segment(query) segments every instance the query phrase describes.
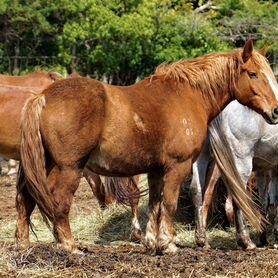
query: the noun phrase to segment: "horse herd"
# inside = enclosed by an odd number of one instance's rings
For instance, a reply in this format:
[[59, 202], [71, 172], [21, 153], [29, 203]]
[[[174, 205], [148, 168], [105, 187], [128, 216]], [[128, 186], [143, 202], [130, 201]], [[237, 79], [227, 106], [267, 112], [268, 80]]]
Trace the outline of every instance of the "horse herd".
[[[238, 243], [245, 248], [255, 248], [249, 236], [245, 218], [258, 230], [262, 232], [261, 241], [265, 244], [265, 218], [269, 204], [275, 203], [276, 158], [276, 125], [278, 121], [278, 86], [274, 75], [265, 57], [266, 47], [256, 52], [250, 39], [242, 49], [236, 49], [227, 53], [216, 53], [190, 60], [184, 60], [171, 64], [163, 64], [157, 68], [154, 74], [132, 86], [114, 86], [87, 78], [78, 77], [56, 80], [57, 76], [38, 73], [23, 77], [10, 77], [13, 81], [6, 81], [5, 76], [0, 76], [0, 155], [21, 161], [18, 173], [16, 205], [18, 213], [16, 240], [20, 247], [29, 247], [29, 233], [30, 217], [37, 204], [47, 224], [53, 225], [53, 233], [58, 244], [68, 252], [80, 253], [74, 241], [69, 224], [69, 213], [73, 197], [82, 176], [86, 177], [101, 202], [105, 203], [105, 194], [99, 192], [101, 181], [98, 175], [121, 177], [135, 176], [124, 181], [130, 189], [133, 204], [132, 239], [139, 240], [142, 234], [138, 219], [138, 202], [140, 195], [135, 175], [147, 173], [149, 192], [149, 217], [143, 242], [147, 251], [153, 255], [177, 252], [173, 222], [181, 185], [187, 176], [193, 174], [191, 186], [196, 206], [196, 239], [199, 246], [208, 246], [203, 218], [203, 199], [207, 182], [213, 187], [213, 182], [220, 174], [233, 201]], [[263, 206], [263, 214], [246, 191], [246, 185], [253, 169], [257, 174], [257, 182]], [[265, 175], [271, 170], [270, 184], [265, 182]], [[120, 190], [121, 186], [115, 183], [114, 191]]]

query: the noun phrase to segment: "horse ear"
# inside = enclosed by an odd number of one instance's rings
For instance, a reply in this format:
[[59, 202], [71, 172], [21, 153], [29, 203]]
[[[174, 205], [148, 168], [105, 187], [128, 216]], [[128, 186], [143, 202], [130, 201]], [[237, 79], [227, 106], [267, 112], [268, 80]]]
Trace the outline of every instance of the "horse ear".
[[248, 60], [251, 56], [253, 51], [253, 43], [252, 39], [249, 39], [246, 43], [243, 49], [242, 58], [244, 63], [248, 61]]
[[266, 56], [266, 55], [268, 51], [269, 47], [270, 46], [266, 45], [264, 47], [259, 50], [259, 53], [264, 56]]
[[63, 78], [61, 74], [54, 72], [48, 72], [50, 78], [55, 81], [59, 80]]

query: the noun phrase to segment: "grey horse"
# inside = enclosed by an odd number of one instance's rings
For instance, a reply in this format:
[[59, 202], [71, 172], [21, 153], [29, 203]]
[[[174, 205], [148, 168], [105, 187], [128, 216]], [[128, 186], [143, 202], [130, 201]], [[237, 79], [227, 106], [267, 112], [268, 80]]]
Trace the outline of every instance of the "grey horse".
[[[229, 161], [225, 159], [225, 155], [226, 150], [230, 152], [234, 161], [241, 180], [246, 185], [252, 171], [256, 171], [259, 194], [264, 214], [270, 205], [277, 205], [278, 153], [278, 126], [271, 125], [267, 124], [263, 117], [234, 100], [223, 111], [211, 124], [208, 139], [197, 161], [193, 166], [193, 176], [191, 184], [191, 189], [193, 193], [193, 200], [195, 204], [196, 232], [196, 243], [200, 246], [209, 246], [206, 236], [206, 232], [202, 217], [203, 211], [202, 201], [205, 188], [207, 170], [210, 163], [215, 157], [219, 159], [219, 151], [222, 158], [221, 167], [229, 167]], [[250, 238], [247, 226], [241, 211], [235, 205], [235, 223], [237, 234], [237, 241], [239, 245], [247, 249], [252, 249], [256, 247]], [[265, 173], [271, 169], [270, 183], [266, 185], [265, 178]], [[266, 243], [266, 235], [264, 230], [260, 238], [262, 244]], [[274, 229], [278, 230], [276, 217]], [[222, 145], [219, 144], [221, 140]]]

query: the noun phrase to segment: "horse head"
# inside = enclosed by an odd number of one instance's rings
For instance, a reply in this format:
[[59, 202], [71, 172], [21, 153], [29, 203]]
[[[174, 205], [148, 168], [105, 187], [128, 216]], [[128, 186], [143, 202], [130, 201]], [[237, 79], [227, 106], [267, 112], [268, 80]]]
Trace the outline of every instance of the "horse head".
[[254, 110], [263, 116], [268, 123], [273, 124], [278, 124], [278, 85], [274, 75], [264, 55], [266, 54], [266, 46], [258, 52], [254, 50], [252, 40], [248, 40], [244, 47], [239, 53], [240, 72], [236, 90], [235, 91], [235, 96], [238, 101]]

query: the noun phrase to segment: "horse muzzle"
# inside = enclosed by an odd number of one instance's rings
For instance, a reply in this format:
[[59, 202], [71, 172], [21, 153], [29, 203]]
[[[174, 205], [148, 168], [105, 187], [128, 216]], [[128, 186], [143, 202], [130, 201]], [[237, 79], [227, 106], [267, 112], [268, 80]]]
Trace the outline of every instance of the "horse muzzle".
[[278, 107], [277, 107], [273, 109], [271, 113], [264, 113], [264, 117], [266, 121], [270, 124], [274, 124], [272, 125], [278, 124]]

